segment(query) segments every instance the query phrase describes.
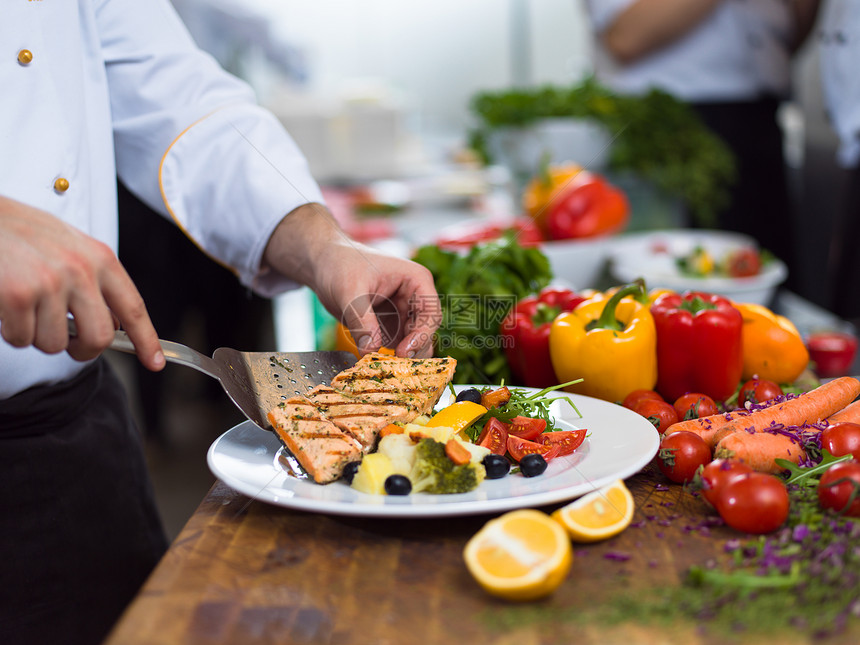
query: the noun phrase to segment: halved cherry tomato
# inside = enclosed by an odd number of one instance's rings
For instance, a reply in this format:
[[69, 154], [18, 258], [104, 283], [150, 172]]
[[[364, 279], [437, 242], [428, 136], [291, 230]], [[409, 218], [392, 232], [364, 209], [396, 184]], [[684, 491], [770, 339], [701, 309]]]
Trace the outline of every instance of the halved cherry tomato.
[[704, 394], [698, 393], [687, 393], [678, 398], [673, 404], [679, 419], [684, 420], [694, 419], [717, 414], [719, 412], [715, 402], [712, 398]]
[[509, 436], [507, 440], [507, 449], [511, 456], [518, 462], [526, 455], [531, 454], [541, 454], [547, 462], [559, 454], [559, 446], [553, 445], [543, 444], [527, 440], [514, 436]]
[[672, 425], [678, 422], [678, 416], [672, 404], [664, 401], [659, 401], [652, 399], [643, 399], [636, 407], [633, 411], [649, 420], [661, 434], [665, 433]]
[[546, 430], [547, 423], [544, 419], [521, 416], [516, 416], [511, 421], [508, 431], [509, 436], [515, 436], [529, 440], [533, 440]]
[[535, 441], [541, 444], [560, 447], [557, 456], [562, 456], [571, 454], [582, 444], [587, 433], [587, 429], [578, 429], [574, 430], [545, 432], [538, 436]]
[[508, 426], [495, 417], [491, 417], [486, 423], [476, 443], [481, 446], [490, 449], [492, 453], [503, 456], [507, 453]]
[[642, 389], [638, 389], [629, 393], [623, 400], [622, 405], [627, 408], [633, 410], [642, 400], [649, 399], [660, 401], [664, 400], [662, 396], [654, 390]]
[[742, 385], [738, 398], [739, 405], [743, 405], [748, 401], [753, 404], [760, 404], [768, 401], [783, 394], [781, 387], [772, 381], [760, 379], [754, 377]]

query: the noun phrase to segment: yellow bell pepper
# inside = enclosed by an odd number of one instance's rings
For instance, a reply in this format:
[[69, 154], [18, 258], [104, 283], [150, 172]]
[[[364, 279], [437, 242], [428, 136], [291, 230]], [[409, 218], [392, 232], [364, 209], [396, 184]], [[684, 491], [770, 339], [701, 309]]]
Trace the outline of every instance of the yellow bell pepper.
[[550, 335], [550, 351], [553, 367], [560, 382], [567, 382], [581, 377], [583, 381], [568, 387], [567, 391], [612, 401], [620, 401], [634, 389], [653, 389], [657, 380], [656, 335], [654, 322], [647, 305], [627, 295], [643, 295], [644, 289], [640, 283], [623, 287], [608, 299], [602, 296], [581, 303], [574, 311], [560, 315], [553, 323]]
[[766, 307], [755, 304], [734, 304], [741, 313], [743, 320], [742, 334], [743, 350], [743, 369], [742, 378], [746, 380], [754, 376], [779, 383], [790, 383], [797, 379], [809, 363], [809, 353], [799, 333], [793, 323], [785, 317], [777, 315]]

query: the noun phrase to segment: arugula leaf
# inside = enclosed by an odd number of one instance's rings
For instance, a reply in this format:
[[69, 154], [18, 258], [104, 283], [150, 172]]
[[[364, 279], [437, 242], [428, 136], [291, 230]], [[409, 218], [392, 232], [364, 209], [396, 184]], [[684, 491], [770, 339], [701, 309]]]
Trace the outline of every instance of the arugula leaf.
[[[850, 455], [835, 457], [825, 449], [821, 448], [821, 454], [822, 458], [820, 463], [814, 466], [808, 467], [801, 467], [787, 460], [778, 458], [773, 461], [781, 467], [789, 471], [789, 476], [785, 483], [788, 484], [797, 484], [811, 477], [815, 477], [822, 474], [834, 464], [852, 459]], [[817, 486], [817, 481], [813, 482], [805, 482], [805, 485]]]

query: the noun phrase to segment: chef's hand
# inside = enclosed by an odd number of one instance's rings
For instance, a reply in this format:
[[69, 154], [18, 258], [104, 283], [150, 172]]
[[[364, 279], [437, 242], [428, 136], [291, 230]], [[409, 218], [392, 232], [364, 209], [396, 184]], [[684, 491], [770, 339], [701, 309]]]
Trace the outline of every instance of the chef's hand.
[[[140, 294], [110, 248], [46, 212], [0, 195], [0, 336], [15, 347], [33, 346], [51, 355], [65, 350], [76, 360], [89, 360], [100, 354], [114, 340], [114, 316], [129, 335], [143, 364], [151, 370], [160, 370], [165, 363], [157, 337]], [[67, 323], [67, 313], [74, 315], [78, 336], [70, 338]]]
[[349, 328], [361, 352], [365, 354], [385, 346], [395, 349], [397, 355], [409, 357], [430, 357], [433, 352], [433, 335], [441, 320], [441, 307], [430, 272], [422, 266], [407, 260], [387, 255], [357, 243], [347, 237], [324, 207], [318, 204], [310, 204], [298, 208], [283, 219], [271, 237], [264, 253], [263, 265], [310, 287], [328, 311]]

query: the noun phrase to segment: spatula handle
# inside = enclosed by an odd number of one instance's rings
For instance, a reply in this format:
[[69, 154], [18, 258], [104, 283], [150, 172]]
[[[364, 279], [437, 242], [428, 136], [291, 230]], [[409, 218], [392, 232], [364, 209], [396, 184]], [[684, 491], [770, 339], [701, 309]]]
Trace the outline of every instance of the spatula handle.
[[[212, 377], [220, 380], [220, 370], [218, 364], [211, 358], [187, 346], [175, 342], [158, 339], [167, 361], [196, 369]], [[112, 349], [126, 353], [136, 354], [136, 350], [127, 333], [121, 330], [115, 330], [114, 338], [109, 347]], [[77, 336], [77, 329], [74, 319], [68, 318], [68, 327], [70, 336]]]

